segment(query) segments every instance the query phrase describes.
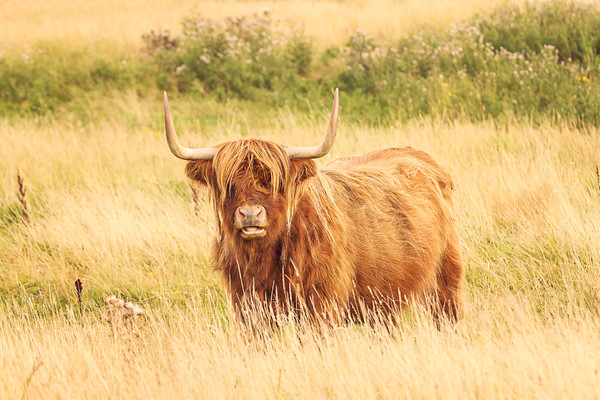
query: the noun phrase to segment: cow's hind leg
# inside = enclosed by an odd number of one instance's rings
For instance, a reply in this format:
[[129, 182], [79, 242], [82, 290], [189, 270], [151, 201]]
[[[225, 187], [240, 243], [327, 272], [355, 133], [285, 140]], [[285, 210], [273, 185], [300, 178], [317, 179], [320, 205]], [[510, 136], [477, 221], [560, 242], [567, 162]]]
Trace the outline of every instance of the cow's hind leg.
[[460, 253], [455, 245], [451, 243], [442, 259], [439, 274], [437, 280], [437, 293], [432, 305], [434, 317], [439, 326], [443, 317], [449, 322], [454, 323], [463, 317], [464, 310], [465, 282], [464, 269], [461, 260]]

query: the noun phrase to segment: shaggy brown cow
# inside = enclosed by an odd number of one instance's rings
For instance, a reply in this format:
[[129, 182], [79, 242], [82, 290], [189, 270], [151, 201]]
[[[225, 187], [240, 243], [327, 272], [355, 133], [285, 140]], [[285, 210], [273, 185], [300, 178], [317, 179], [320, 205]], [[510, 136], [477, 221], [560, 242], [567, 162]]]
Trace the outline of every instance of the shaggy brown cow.
[[239, 316], [248, 304], [265, 306], [277, 316], [305, 311], [310, 317], [322, 316], [336, 323], [342, 319], [363, 320], [374, 313], [388, 313], [412, 299], [427, 297], [433, 300], [434, 316], [444, 315], [453, 321], [460, 318], [463, 306], [464, 278], [456, 229], [452, 215], [451, 178], [428, 154], [409, 147], [378, 150], [359, 156], [339, 158], [320, 169], [311, 159], [325, 155], [333, 144], [337, 125], [338, 93], [336, 89], [333, 109], [324, 143], [313, 148], [288, 147], [265, 140], [247, 139], [224, 143], [214, 148], [191, 149], [182, 147], [177, 140], [165, 92], [164, 103], [167, 139], [173, 155], [189, 161], [185, 172], [192, 181], [209, 187], [219, 230], [213, 247], [215, 268], [220, 272]]

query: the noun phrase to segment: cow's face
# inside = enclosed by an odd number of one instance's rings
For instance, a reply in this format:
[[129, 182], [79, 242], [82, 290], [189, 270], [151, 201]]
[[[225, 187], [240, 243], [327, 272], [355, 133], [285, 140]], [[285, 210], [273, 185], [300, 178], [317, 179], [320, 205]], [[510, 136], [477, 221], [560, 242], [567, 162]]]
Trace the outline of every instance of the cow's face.
[[213, 160], [190, 161], [186, 168], [186, 175], [194, 181], [210, 187], [217, 213], [221, 221], [223, 233], [233, 239], [244, 243], [267, 242], [275, 240], [284, 233], [290, 204], [296, 197], [298, 186], [306, 179], [315, 175], [317, 170], [313, 160], [290, 160], [281, 146], [271, 142], [256, 140], [241, 140], [221, 145], [217, 154]]
[[247, 240], [253, 240], [267, 237], [267, 230], [274, 234], [278, 234], [281, 229], [282, 216], [285, 216], [285, 201], [284, 194], [281, 189], [274, 189], [269, 172], [257, 167], [243, 171], [239, 171], [232, 181], [226, 188], [225, 200], [223, 204], [224, 225], [231, 228], [231, 233]]

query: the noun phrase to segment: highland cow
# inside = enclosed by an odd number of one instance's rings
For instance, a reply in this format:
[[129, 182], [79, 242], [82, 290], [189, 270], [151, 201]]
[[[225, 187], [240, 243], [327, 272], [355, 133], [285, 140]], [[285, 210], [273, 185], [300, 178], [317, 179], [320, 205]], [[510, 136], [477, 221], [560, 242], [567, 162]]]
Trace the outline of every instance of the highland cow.
[[216, 217], [217, 233], [213, 248], [214, 266], [220, 273], [237, 314], [242, 317], [249, 305], [265, 307], [273, 317], [301, 314], [338, 323], [345, 320], [364, 321], [371, 315], [388, 315], [412, 300], [427, 298], [436, 319], [444, 316], [454, 322], [463, 314], [464, 276], [455, 224], [452, 214], [452, 183], [448, 174], [427, 154], [409, 147], [384, 149], [357, 156], [339, 158], [319, 169], [312, 159], [326, 155], [335, 141], [339, 100], [337, 90], [325, 140], [317, 147], [293, 147], [256, 139], [245, 139], [224, 143], [212, 148], [193, 149], [182, 147], [177, 140], [165, 92], [164, 101], [166, 133], [170, 148], [175, 156], [189, 161], [184, 171], [194, 184], [207, 186]]

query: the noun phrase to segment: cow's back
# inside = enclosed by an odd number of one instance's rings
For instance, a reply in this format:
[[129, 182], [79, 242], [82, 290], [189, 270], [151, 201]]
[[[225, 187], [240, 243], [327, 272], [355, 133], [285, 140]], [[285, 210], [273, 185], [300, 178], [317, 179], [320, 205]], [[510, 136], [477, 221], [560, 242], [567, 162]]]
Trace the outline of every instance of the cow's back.
[[333, 199], [339, 211], [345, 234], [340, 239], [337, 257], [346, 258], [345, 262], [353, 266], [355, 273], [350, 304], [357, 307], [359, 302], [370, 308], [382, 299], [387, 302], [393, 299], [395, 304], [426, 291], [435, 284], [440, 262], [451, 238], [455, 236], [452, 220], [451, 199], [452, 182], [448, 174], [427, 154], [409, 147], [380, 150], [363, 155], [337, 159], [321, 169], [321, 179], [326, 180]]

